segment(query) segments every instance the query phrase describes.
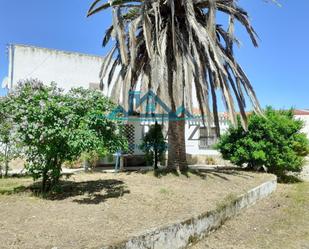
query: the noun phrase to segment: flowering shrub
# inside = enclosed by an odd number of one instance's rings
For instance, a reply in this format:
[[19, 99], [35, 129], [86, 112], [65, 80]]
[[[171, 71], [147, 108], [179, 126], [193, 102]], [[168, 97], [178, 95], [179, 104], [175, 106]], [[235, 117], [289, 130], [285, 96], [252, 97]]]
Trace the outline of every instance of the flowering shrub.
[[99, 92], [94, 90], [86, 90], [81, 88], [73, 89], [66, 94], [54, 84], [47, 86], [40, 82], [35, 80], [29, 80], [20, 83], [13, 93], [9, 96], [12, 115], [27, 159], [27, 163], [26, 168], [32, 175], [34, 179], [42, 178], [42, 191], [45, 192], [58, 183], [61, 173], [61, 167], [64, 162], [76, 160], [81, 154], [95, 151], [101, 155], [113, 152], [121, 148], [126, 146], [126, 141], [121, 135], [118, 124], [114, 121], [109, 120], [103, 115], [112, 110], [113, 104]]

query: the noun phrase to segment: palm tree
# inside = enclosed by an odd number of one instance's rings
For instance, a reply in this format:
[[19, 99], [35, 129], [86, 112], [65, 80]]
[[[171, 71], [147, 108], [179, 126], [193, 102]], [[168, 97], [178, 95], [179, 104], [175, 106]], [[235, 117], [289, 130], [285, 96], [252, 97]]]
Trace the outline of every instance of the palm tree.
[[[102, 68], [101, 77], [108, 77], [107, 86], [111, 86], [113, 80], [112, 95], [119, 101], [119, 93], [122, 89], [124, 106], [128, 103], [128, 91], [136, 89], [139, 81], [142, 89], [151, 89], [175, 112], [180, 105], [191, 111], [193, 98], [197, 100], [203, 120], [208, 127], [214, 122], [219, 135], [219, 123], [217, 103], [218, 92], [222, 93], [223, 101], [232, 123], [236, 124], [236, 110], [240, 113], [242, 124], [246, 126], [247, 120], [245, 111], [246, 103], [246, 98], [251, 100], [255, 111], [262, 112], [251, 84], [244, 71], [234, 58], [233, 49], [234, 44], [240, 43], [234, 35], [234, 25], [236, 20], [245, 27], [254, 46], [258, 46], [256, 33], [251, 25], [246, 11], [239, 7], [236, 0], [111, 0], [107, 2], [102, 0], [95, 0], [88, 12], [88, 17], [105, 9], [112, 8], [112, 26], [107, 30], [102, 45], [107, 45], [111, 37], [115, 37], [115, 43], [107, 56]], [[168, 169], [174, 169], [187, 170], [185, 142], [185, 121], [181, 119], [176, 121], [169, 121], [168, 140], [169, 147], [168, 156]], [[216, 18], [217, 11], [227, 15], [229, 19], [227, 28], [217, 23]], [[119, 65], [121, 69], [119, 74], [116, 69]], [[235, 99], [239, 109], [234, 105]]]

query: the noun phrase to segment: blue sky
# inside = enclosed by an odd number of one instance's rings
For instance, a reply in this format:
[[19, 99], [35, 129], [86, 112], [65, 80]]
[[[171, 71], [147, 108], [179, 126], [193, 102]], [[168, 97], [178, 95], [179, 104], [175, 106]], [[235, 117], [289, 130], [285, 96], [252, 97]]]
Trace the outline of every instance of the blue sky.
[[[249, 12], [253, 24], [260, 37], [260, 47], [256, 49], [251, 44], [244, 30], [238, 27], [237, 34], [243, 45], [236, 52], [238, 59], [247, 73], [254, 86], [262, 106], [271, 105], [277, 108], [309, 108], [309, 50], [307, 46], [309, 39], [309, 0], [279, 0], [282, 5], [281, 9], [273, 4], [267, 3], [263, 0], [239, 0], [240, 5]], [[110, 10], [90, 18], [86, 18], [86, 12], [92, 0], [0, 0], [0, 82], [7, 74], [8, 67], [6, 47], [7, 43], [19, 43], [100, 55], [106, 54], [106, 49], [101, 47], [101, 41], [106, 28], [110, 23]]]

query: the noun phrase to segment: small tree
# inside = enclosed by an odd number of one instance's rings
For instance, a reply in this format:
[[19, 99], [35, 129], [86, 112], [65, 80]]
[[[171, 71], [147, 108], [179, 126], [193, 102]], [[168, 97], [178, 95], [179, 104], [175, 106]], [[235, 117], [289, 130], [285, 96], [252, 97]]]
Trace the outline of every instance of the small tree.
[[[9, 163], [10, 161], [18, 156], [18, 151], [16, 138], [15, 134], [16, 134], [13, 123], [10, 113], [9, 105], [8, 101], [9, 102], [7, 97], [3, 97], [1, 98], [0, 99], [0, 176], [6, 176], [8, 175], [9, 167]], [[1, 171], [3, 170], [4, 172]]]
[[150, 164], [154, 165], [154, 168], [157, 169], [158, 167], [158, 163], [162, 158], [167, 148], [167, 147], [162, 131], [162, 126], [160, 125], [156, 122], [155, 125], [150, 126], [148, 133], [144, 136], [143, 141], [141, 145], [141, 149], [145, 152], [146, 158], [146, 159]]
[[300, 132], [304, 125], [302, 121], [294, 119], [292, 110], [288, 111], [276, 111], [269, 107], [265, 110], [265, 117], [259, 115], [253, 114], [249, 116], [248, 127], [247, 132], [242, 128], [240, 124], [236, 127], [231, 127], [226, 134], [221, 137], [217, 146], [224, 158], [239, 166], [246, 164], [249, 168], [258, 169], [264, 166], [270, 172], [281, 175], [288, 171], [292, 171], [297, 172], [301, 170], [304, 161], [304, 157], [309, 153], [309, 143], [305, 134]]
[[82, 153], [86, 153], [94, 150], [103, 155], [108, 152], [113, 152], [116, 148], [125, 144], [125, 141], [119, 133], [117, 124], [113, 121], [107, 120], [103, 114], [111, 109], [113, 105], [101, 93], [94, 91], [81, 89], [75, 89], [66, 94], [54, 84], [50, 86], [44, 86], [41, 82], [30, 80], [21, 83], [10, 97], [13, 117], [15, 123], [22, 143], [27, 160], [26, 168], [32, 175], [34, 179], [42, 178], [42, 191], [45, 192], [58, 183], [61, 173], [61, 167], [64, 162], [76, 160]]

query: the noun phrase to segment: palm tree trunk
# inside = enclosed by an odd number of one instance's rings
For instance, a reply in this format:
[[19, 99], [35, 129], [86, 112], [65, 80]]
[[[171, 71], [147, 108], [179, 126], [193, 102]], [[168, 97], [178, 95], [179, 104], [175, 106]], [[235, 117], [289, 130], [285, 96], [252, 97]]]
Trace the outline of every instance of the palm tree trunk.
[[178, 144], [177, 133], [176, 129], [177, 129], [176, 121], [174, 120], [169, 120], [168, 135], [168, 155], [167, 170], [170, 171], [174, 171], [178, 169], [179, 168], [178, 147], [179, 147]]
[[188, 167], [186, 156], [185, 134], [185, 120], [171, 120], [169, 121], [168, 142], [168, 161], [167, 170], [170, 171], [178, 170], [183, 171], [187, 171]]
[[[179, 168], [179, 144], [177, 128], [178, 127], [177, 122], [176, 118], [175, 120], [176, 107], [174, 99], [173, 88], [173, 64], [174, 60], [173, 56], [170, 51], [167, 53], [168, 69], [168, 90], [171, 106], [171, 113], [169, 114], [168, 131], [168, 152], [167, 171], [177, 171]], [[171, 39], [169, 39], [168, 42], [171, 43]]]
[[[175, 70], [177, 67], [174, 55], [171, 48], [167, 52], [167, 67], [168, 93], [170, 101], [171, 106], [171, 114], [169, 118], [168, 131], [168, 156], [167, 171], [172, 171], [179, 170], [183, 171], [187, 169], [186, 151], [185, 140], [185, 120], [183, 119], [180, 120], [175, 116], [176, 110], [179, 106], [176, 106], [175, 96], [174, 91], [174, 84], [180, 84], [180, 82], [176, 82], [175, 78], [177, 78]], [[169, 37], [167, 47], [173, 47], [172, 38], [173, 37]], [[181, 118], [184, 118], [184, 113], [182, 113]]]
[[[183, 119], [177, 122], [179, 123], [178, 124], [177, 135], [179, 143], [178, 147], [179, 155], [178, 154], [179, 160], [179, 167], [180, 171], [187, 171], [188, 169], [188, 165], [186, 157], [186, 150], [185, 131], [185, 120]], [[183, 118], [183, 115], [182, 117]]]

